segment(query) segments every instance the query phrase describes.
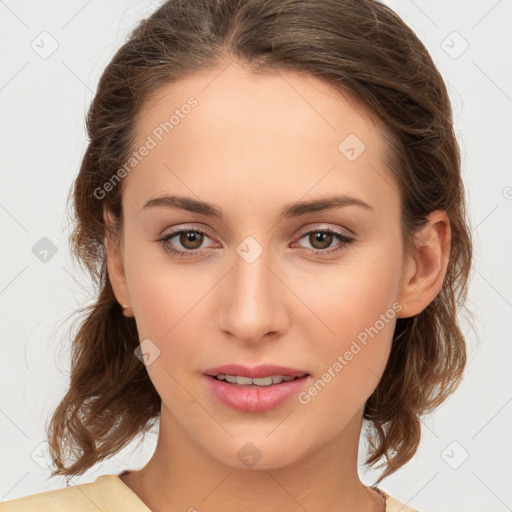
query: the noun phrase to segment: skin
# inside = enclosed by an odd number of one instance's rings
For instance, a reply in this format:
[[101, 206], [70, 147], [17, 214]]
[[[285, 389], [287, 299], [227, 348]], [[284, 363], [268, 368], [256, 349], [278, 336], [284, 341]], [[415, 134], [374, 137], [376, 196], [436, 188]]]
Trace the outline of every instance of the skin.
[[[154, 512], [170, 510], [232, 511], [295, 510], [352, 512], [385, 510], [381, 495], [363, 485], [356, 470], [363, 406], [378, 384], [388, 360], [396, 317], [409, 317], [422, 311], [439, 293], [448, 262], [450, 230], [445, 212], [433, 212], [415, 240], [415, 252], [405, 257], [400, 228], [400, 199], [390, 171], [383, 164], [386, 147], [377, 126], [364, 111], [316, 78], [288, 72], [257, 76], [234, 62], [162, 87], [157, 96], [144, 106], [137, 121], [137, 146], [192, 95], [199, 104], [152, 149], [123, 181], [123, 228], [120, 243], [106, 236], [109, 275], [117, 300], [126, 306], [125, 315], [135, 317], [140, 339], [150, 338], [161, 353], [146, 369], [163, 402], [156, 452], [145, 467], [122, 479]], [[395, 302], [401, 309], [316, 396], [304, 405], [294, 398], [267, 413], [250, 413], [233, 410], [218, 402], [205, 385], [203, 374], [208, 367], [237, 362], [249, 366], [272, 362], [310, 372], [309, 385], [318, 380], [366, 327], [372, 326]], [[288, 204], [335, 193], [358, 197], [372, 208], [353, 205], [279, 220], [279, 211]], [[142, 208], [148, 200], [166, 194], [182, 195], [216, 204], [225, 213], [222, 219], [166, 207]], [[196, 255], [181, 258], [168, 253], [157, 240], [177, 228], [194, 230], [192, 224], [208, 232], [197, 242], [176, 235], [167, 245]], [[347, 134], [355, 134], [367, 148], [352, 162], [337, 147]], [[264, 250], [254, 262], [248, 263], [235, 250], [250, 235]], [[345, 244], [334, 237], [322, 243], [308, 232], [328, 228], [353, 235], [355, 241]], [[236, 454], [250, 441], [262, 456], [250, 469]], [[320, 253], [335, 247], [343, 248], [327, 256]], [[113, 222], [105, 211], [105, 222]]]

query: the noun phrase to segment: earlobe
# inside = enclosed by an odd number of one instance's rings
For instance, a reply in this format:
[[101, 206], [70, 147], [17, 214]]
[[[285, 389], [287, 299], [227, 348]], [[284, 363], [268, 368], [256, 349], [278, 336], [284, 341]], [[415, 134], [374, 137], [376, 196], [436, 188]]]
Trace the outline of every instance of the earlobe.
[[449, 260], [451, 241], [451, 233], [449, 220], [445, 211], [434, 211], [427, 217], [428, 223], [415, 235], [414, 244], [414, 254], [410, 256], [406, 266], [398, 299], [402, 307], [398, 317], [407, 318], [416, 315], [426, 308], [436, 297], [441, 291]]
[[[103, 212], [103, 216], [106, 230], [104, 240], [105, 250], [107, 261], [107, 272], [115, 297], [121, 306], [131, 306], [130, 298], [128, 292], [121, 250], [121, 241], [118, 237], [116, 226], [116, 222], [112, 213], [108, 209], [104, 208]], [[129, 316], [127, 312], [131, 307], [123, 308], [123, 315]]]

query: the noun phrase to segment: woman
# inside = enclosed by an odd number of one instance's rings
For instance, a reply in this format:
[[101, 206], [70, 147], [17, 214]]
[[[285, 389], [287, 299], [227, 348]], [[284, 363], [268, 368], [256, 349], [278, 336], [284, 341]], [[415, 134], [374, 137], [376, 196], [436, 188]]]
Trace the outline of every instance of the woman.
[[[0, 510], [202, 510], [413, 511], [376, 485], [411, 459], [420, 443], [420, 417], [442, 403], [459, 386], [466, 360], [465, 341], [457, 323], [457, 307], [464, 302], [471, 255], [458, 150], [446, 87], [424, 46], [400, 18], [387, 7], [373, 0], [170, 0], [140, 24], [105, 69], [87, 119], [90, 140], [73, 192], [76, 223], [71, 246], [99, 284], [98, 301], [90, 307], [74, 342], [70, 388], [54, 414], [48, 432], [55, 475], [75, 476], [115, 453], [158, 420], [159, 436], [155, 453], [143, 468], [100, 477], [94, 482], [12, 500], [0, 505]], [[363, 420], [369, 428], [369, 467], [384, 459], [382, 477], [371, 487], [363, 485], [356, 470]]]

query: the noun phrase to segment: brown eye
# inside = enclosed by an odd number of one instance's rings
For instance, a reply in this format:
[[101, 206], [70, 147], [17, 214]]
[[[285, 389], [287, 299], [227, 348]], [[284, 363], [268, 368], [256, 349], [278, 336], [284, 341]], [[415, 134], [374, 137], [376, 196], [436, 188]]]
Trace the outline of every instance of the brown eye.
[[333, 254], [346, 248], [354, 241], [354, 238], [343, 233], [329, 229], [317, 229], [304, 233], [299, 240], [304, 240], [307, 246], [300, 245], [309, 255], [316, 256], [325, 256]]
[[182, 229], [170, 233], [156, 240], [164, 249], [170, 253], [181, 257], [196, 256], [200, 253], [204, 240], [211, 238], [205, 233], [198, 229]]
[[198, 232], [194, 231], [182, 231], [179, 237], [179, 241], [182, 246], [186, 249], [193, 250], [198, 249], [202, 244], [204, 238], [203, 233]]
[[315, 232], [311, 232], [309, 235], [309, 241], [312, 247], [316, 249], [321, 250], [328, 248], [332, 243], [334, 237], [332, 233], [323, 231], [319, 231]]

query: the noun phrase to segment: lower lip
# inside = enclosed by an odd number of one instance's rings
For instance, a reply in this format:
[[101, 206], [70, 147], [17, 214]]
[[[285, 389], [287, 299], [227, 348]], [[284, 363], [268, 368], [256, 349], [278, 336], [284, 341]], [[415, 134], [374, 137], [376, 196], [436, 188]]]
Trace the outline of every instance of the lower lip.
[[207, 375], [203, 375], [207, 379], [207, 383], [214, 396], [223, 404], [230, 407], [243, 412], [265, 412], [273, 409], [284, 403], [299, 393], [306, 383], [308, 379], [308, 375], [294, 380], [277, 384], [273, 384], [267, 387], [257, 387], [240, 386], [222, 381]]

